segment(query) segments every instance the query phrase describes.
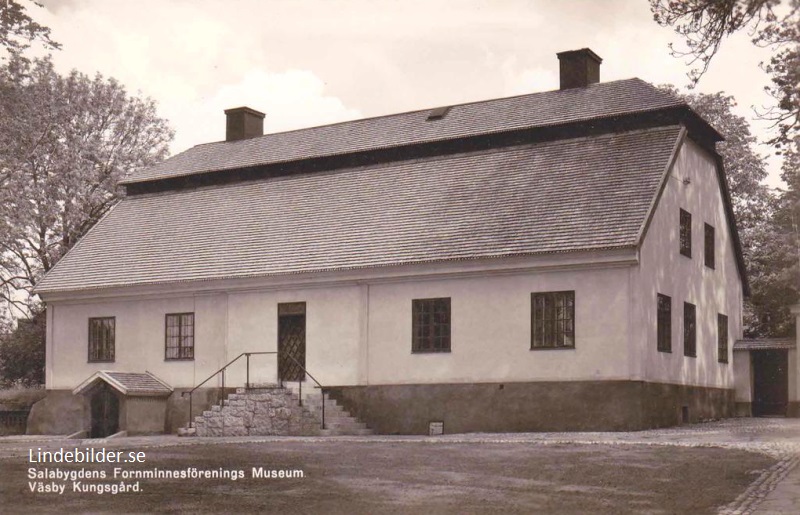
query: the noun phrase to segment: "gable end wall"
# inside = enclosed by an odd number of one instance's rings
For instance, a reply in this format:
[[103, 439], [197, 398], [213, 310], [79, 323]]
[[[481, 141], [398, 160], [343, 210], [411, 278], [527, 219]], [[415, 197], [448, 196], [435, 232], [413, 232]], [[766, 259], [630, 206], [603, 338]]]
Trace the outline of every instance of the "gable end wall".
[[[742, 336], [742, 313], [743, 289], [736, 261], [735, 250], [713, 156], [686, 137], [669, 173], [640, 250], [640, 266], [632, 270], [634, 290], [631, 306], [633, 345], [639, 347], [639, 375], [644, 381], [733, 389], [733, 341]], [[672, 353], [657, 351], [656, 321], [657, 293], [670, 296], [672, 300]], [[683, 328], [683, 302], [695, 303], [697, 324], [696, 343], [696, 357], [684, 357]], [[679, 212], [681, 208], [692, 214], [692, 258], [685, 257], [679, 253]], [[728, 364], [718, 362], [717, 348], [717, 314], [727, 314], [729, 323]], [[715, 269], [706, 267], [704, 257], [704, 226], [706, 222], [715, 228]]]

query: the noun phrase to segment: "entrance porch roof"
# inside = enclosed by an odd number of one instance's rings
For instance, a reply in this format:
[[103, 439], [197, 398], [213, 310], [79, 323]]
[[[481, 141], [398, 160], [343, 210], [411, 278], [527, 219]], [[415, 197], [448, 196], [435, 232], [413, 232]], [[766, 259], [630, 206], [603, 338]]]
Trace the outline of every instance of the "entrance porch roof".
[[85, 394], [91, 391], [95, 386], [101, 382], [105, 382], [120, 393], [127, 396], [168, 396], [174, 391], [172, 387], [149, 372], [141, 373], [137, 373], [113, 371], [98, 371], [83, 382], [72, 391], [74, 395]]

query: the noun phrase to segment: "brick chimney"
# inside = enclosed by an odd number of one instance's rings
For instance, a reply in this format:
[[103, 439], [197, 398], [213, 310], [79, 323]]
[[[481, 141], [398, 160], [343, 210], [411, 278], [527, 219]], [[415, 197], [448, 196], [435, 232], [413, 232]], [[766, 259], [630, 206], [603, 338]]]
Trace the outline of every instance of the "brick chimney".
[[585, 87], [591, 84], [598, 83], [600, 79], [600, 66], [602, 59], [589, 48], [585, 48], [577, 50], [556, 53], [560, 63], [560, 89], [562, 90], [581, 87]]
[[263, 121], [265, 114], [247, 107], [239, 107], [225, 110], [226, 120], [226, 141], [234, 141], [258, 137], [263, 135]]

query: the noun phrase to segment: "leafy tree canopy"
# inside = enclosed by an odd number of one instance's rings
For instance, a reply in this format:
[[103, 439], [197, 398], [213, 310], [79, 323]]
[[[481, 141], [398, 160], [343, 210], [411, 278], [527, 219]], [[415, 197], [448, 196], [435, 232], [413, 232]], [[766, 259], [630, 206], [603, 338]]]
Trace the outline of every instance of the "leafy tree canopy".
[[173, 134], [166, 121], [158, 117], [153, 100], [130, 96], [116, 80], [96, 75], [93, 79], [75, 70], [64, 76], [57, 74], [49, 58], [30, 61], [12, 58], [0, 70], [0, 177], [0, 299], [25, 311], [30, 308], [30, 297], [20, 296], [19, 292], [30, 292], [34, 284], [120, 197], [119, 179], [134, 169], [151, 165], [166, 157]]
[[681, 51], [672, 46], [673, 56], [690, 56], [693, 67], [689, 74], [692, 84], [696, 84], [708, 69], [711, 62], [726, 37], [741, 30], [748, 30], [754, 44], [771, 48], [775, 51], [769, 62], [764, 64], [764, 68], [771, 77], [771, 84], [764, 89], [775, 99], [775, 105], [760, 116], [773, 121], [778, 131], [776, 137], [769, 142], [779, 149], [790, 145], [800, 130], [800, 0], [650, 0], [651, 9], [657, 22], [663, 26], [670, 26], [685, 39], [686, 48]]
[[41, 309], [37, 309], [32, 315], [30, 319], [19, 320], [17, 328], [9, 334], [0, 334], [0, 387], [25, 386], [37, 386], [45, 383], [45, 312]]
[[[35, 22], [27, 13], [24, 4], [14, 0], [0, 0], [0, 47], [4, 48], [13, 56], [17, 57], [35, 41], [41, 43], [44, 47], [58, 50], [61, 46], [50, 38], [50, 29]], [[42, 7], [38, 2], [29, 2], [35, 6]]]

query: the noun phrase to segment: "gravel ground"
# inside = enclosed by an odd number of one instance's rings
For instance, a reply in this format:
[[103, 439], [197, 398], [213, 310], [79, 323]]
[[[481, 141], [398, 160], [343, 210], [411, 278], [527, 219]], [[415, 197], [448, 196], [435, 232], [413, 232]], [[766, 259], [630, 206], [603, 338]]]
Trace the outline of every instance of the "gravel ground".
[[[380, 436], [324, 438], [181, 438], [165, 436], [83, 441], [35, 437], [0, 437], [0, 512], [36, 511], [197, 512], [211, 513], [231, 511], [232, 501], [238, 512], [315, 513], [485, 513], [754, 513], [766, 498], [765, 506], [792, 506], [791, 502], [769, 504], [777, 485], [800, 473], [797, 465], [800, 454], [800, 419], [734, 419], [667, 429], [625, 433], [550, 433], [446, 435], [437, 437], [411, 436]], [[145, 480], [149, 493], [109, 495], [65, 494], [59, 497], [29, 493], [26, 476], [28, 450], [86, 447], [144, 450], [152, 460], [145, 466], [216, 468], [236, 465], [246, 470], [248, 478], [238, 481], [204, 480], [199, 482]], [[303, 480], [255, 481], [249, 477], [252, 467], [256, 464], [303, 469], [307, 475]]]

